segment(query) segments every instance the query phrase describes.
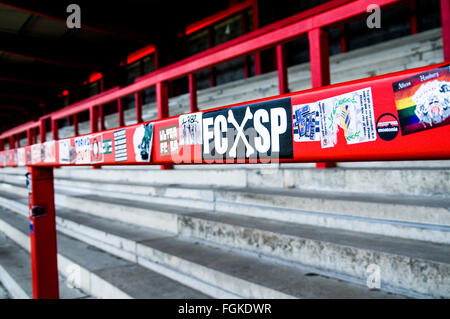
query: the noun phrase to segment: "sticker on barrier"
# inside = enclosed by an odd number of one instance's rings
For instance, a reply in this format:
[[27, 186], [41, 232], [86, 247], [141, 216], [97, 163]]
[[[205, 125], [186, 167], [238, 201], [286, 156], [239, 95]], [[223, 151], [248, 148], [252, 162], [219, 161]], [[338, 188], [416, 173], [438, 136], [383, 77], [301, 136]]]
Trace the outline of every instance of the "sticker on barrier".
[[31, 147], [31, 162], [33, 165], [41, 162], [41, 144], [33, 144]]
[[383, 140], [387, 141], [391, 141], [392, 140], [398, 135], [399, 131], [399, 124], [397, 119], [393, 114], [389, 113], [385, 113], [378, 118], [376, 126], [378, 136]]
[[393, 83], [394, 95], [400, 123], [402, 135], [406, 135], [450, 124], [450, 67], [444, 67], [425, 72], [403, 80]]
[[345, 138], [348, 144], [353, 144], [367, 142], [376, 140], [374, 112], [373, 107], [373, 102], [371, 88], [364, 89], [334, 97], [318, 102], [320, 118], [321, 143], [323, 148], [334, 147], [337, 142], [337, 132], [340, 127], [344, 132]]
[[126, 129], [122, 129], [114, 131], [114, 147], [115, 161], [118, 162], [126, 161], [128, 160], [127, 151]]
[[180, 115], [179, 120], [179, 133], [180, 145], [198, 145], [202, 144], [202, 115], [201, 111], [196, 113], [188, 114], [184, 115]]
[[79, 137], [75, 138], [75, 162], [77, 164], [89, 164], [91, 163], [90, 144], [90, 136], [81, 136], [83, 137]]
[[76, 159], [75, 140], [71, 138], [69, 139], [59, 140], [58, 142], [59, 154], [59, 163], [62, 164], [70, 164], [74, 163]]
[[19, 148], [17, 151], [17, 165], [20, 166], [25, 166], [26, 164], [26, 152], [25, 148]]
[[276, 100], [222, 109], [214, 111], [203, 113], [203, 160], [239, 159], [265, 159], [269, 158], [275, 160], [282, 158], [292, 158], [293, 154], [292, 143], [292, 129], [291, 102], [290, 97]]
[[55, 141], [48, 141], [43, 144], [43, 153], [44, 151], [43, 158], [43, 162], [46, 163], [55, 163], [56, 161], [56, 152]]
[[153, 135], [153, 123], [148, 123], [146, 124], [142, 124], [135, 128], [133, 135], [133, 147], [135, 155], [135, 162], [150, 162], [152, 157]]
[[103, 142], [102, 135], [101, 133], [99, 134], [91, 135], [89, 140], [90, 146], [90, 162], [93, 163], [100, 163], [104, 161], [103, 152]]

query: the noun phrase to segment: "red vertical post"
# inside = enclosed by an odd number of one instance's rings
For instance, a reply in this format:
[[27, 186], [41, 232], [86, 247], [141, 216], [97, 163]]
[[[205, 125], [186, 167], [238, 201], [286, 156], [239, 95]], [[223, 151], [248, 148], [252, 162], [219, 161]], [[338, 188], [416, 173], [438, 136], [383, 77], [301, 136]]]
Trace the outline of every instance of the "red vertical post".
[[[103, 105], [99, 105], [98, 108], [98, 115], [100, 122], [100, 131], [104, 131], [106, 129], [105, 126], [105, 121]], [[104, 81], [103, 77], [99, 80], [98, 93], [105, 91], [104, 90]]]
[[448, 62], [449, 60], [450, 62], [450, 0], [442, 0], [440, 1], [441, 9], [441, 13], [442, 31], [443, 45], [444, 57], [444, 61]]
[[277, 64], [278, 76], [279, 92], [280, 94], [284, 94], [289, 92], [288, 83], [288, 75], [286, 59], [286, 55], [285, 46], [282, 44], [278, 44], [276, 47], [276, 54]]
[[58, 272], [57, 261], [57, 247], [54, 198], [53, 167], [36, 167], [30, 166], [28, 169], [27, 183], [29, 192], [29, 223], [32, 277], [32, 290], [34, 299], [59, 299], [59, 294]]
[[348, 50], [347, 48], [346, 27], [345, 23], [341, 23], [339, 26], [340, 32], [340, 41], [341, 51], [342, 53], [346, 53]]
[[33, 139], [34, 141], [33, 134], [33, 128], [32, 130], [31, 128], [27, 130], [27, 145], [29, 146], [33, 144]]
[[134, 96], [135, 98], [136, 117], [136, 119], [137, 123], [141, 123], [143, 122], [142, 115], [142, 93], [140, 92], [135, 92]]
[[415, 0], [411, 0], [409, 1], [410, 13], [410, 20], [411, 34], [417, 34], [418, 32], [417, 13], [416, 6], [416, 2]]
[[[211, 26], [208, 30], [208, 48], [212, 48], [214, 45], [214, 33], [212, 28]], [[216, 85], [215, 70], [215, 68], [214, 67], [210, 67], [210, 86], [213, 87]]]
[[0, 139], [0, 151], [3, 151], [4, 149], [4, 140], [2, 139]]
[[44, 143], [46, 140], [46, 120], [44, 119], [40, 119], [39, 131], [40, 139], [40, 143]]
[[[156, 85], [156, 95], [157, 109], [158, 119], [161, 119], [169, 117], [169, 105], [168, 94], [167, 83], [163, 82], [158, 82]], [[174, 165], [168, 164], [164, 164], [166, 165], [161, 165], [161, 169], [163, 170], [172, 169]]]
[[89, 110], [90, 124], [90, 129], [91, 133], [99, 132], [98, 131], [98, 110], [96, 106], [91, 106]]
[[121, 98], [120, 97], [117, 101], [118, 117], [118, 126], [121, 127], [125, 125], [124, 117], [124, 113], [123, 102]]
[[[99, 117], [98, 110], [97, 106], [91, 106], [89, 110], [90, 118], [90, 129], [91, 133], [99, 132], [98, 131], [98, 123]], [[102, 167], [99, 165], [93, 165], [92, 168], [94, 169], [98, 169]]]
[[57, 120], [53, 120], [52, 118], [51, 122], [52, 136], [53, 140], [57, 140], [59, 139], [58, 134], [58, 125]]
[[[59, 139], [58, 128], [58, 124], [57, 120], [55, 120], [51, 119], [51, 123], [52, 137], [54, 141], [58, 140]], [[60, 166], [56, 166], [53, 168], [60, 168]]]
[[198, 111], [197, 100], [197, 82], [195, 73], [190, 73], [189, 76], [189, 82], [190, 102], [190, 113]]
[[[241, 31], [242, 35], [246, 34], [247, 32], [246, 20], [245, 16], [245, 12], [242, 12], [241, 15]], [[249, 61], [248, 56], [244, 56], [243, 58], [244, 66], [244, 74], [245, 78], [248, 78], [249, 76]]]
[[15, 147], [15, 141], [14, 136], [10, 136], [9, 139], [9, 149], [14, 149]]
[[[258, 0], [252, 0], [252, 18], [253, 30], [255, 30], [259, 28], [259, 13]], [[254, 55], [254, 71], [255, 75], [259, 75], [262, 73], [261, 66], [261, 56], [260, 52], [256, 52]]]
[[[314, 29], [308, 32], [310, 53], [311, 75], [312, 88], [317, 88], [331, 84], [330, 83], [330, 71], [329, 54], [328, 33], [322, 29]], [[327, 162], [323, 163], [316, 163], [316, 168], [332, 168], [337, 166], [335, 162]]]
[[79, 135], [78, 124], [78, 116], [79, 115], [75, 114], [71, 117], [73, 117], [74, 135], [77, 136]]

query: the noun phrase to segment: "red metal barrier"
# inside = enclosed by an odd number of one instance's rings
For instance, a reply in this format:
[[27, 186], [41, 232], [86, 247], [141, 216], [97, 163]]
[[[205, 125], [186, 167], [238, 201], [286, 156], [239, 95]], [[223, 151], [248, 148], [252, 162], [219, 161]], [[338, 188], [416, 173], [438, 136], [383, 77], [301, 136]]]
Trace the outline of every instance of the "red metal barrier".
[[[30, 228], [33, 286], [33, 298], [58, 298], [58, 281], [53, 179], [53, 166], [94, 165], [121, 165], [156, 164], [160, 165], [226, 163], [328, 162], [339, 161], [406, 160], [450, 159], [450, 143], [443, 142], [442, 137], [450, 136], [450, 64], [439, 64], [426, 67], [264, 99], [167, 118], [160, 114], [161, 119], [129, 126], [90, 134], [8, 150], [0, 151], [0, 166], [29, 166], [30, 178]], [[158, 85], [159, 104], [167, 103], [166, 85]]]
[[[447, 136], [450, 131], [450, 92], [450, 67], [444, 63], [410, 70], [263, 99], [171, 117], [165, 112], [168, 101], [166, 84], [162, 83], [157, 86], [158, 120], [99, 132], [94, 120], [90, 134], [13, 149], [0, 151], [0, 166], [116, 165], [153, 164], [162, 165], [220, 162], [234, 163], [241, 162], [257, 163], [272, 162], [315, 162], [390, 160], [450, 159], [450, 143], [443, 143], [438, 136]], [[396, 132], [391, 139], [382, 130]], [[249, 153], [233, 155], [238, 148]], [[207, 154], [215, 154], [214, 150], [219, 150], [215, 159]], [[384, 124], [392, 126], [383, 129]]]

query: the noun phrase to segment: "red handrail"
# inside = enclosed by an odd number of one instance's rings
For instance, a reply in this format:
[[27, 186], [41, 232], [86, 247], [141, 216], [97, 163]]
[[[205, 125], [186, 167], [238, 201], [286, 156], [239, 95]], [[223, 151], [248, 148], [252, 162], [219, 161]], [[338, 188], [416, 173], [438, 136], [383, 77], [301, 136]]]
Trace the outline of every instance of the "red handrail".
[[[303, 35], [308, 34], [316, 30], [351, 19], [366, 13], [367, 7], [374, 3], [384, 7], [403, 2], [403, 0], [336, 0], [325, 4], [262, 28], [223, 44], [180, 61], [139, 78], [134, 83], [122, 88], [102, 93], [46, 115], [53, 121], [86, 111], [93, 107], [111, 102], [161, 83], [194, 73], [198, 71], [229, 60], [254, 53], [286, 42]], [[316, 62], [322, 64], [311, 63], [311, 70], [316, 80], [312, 79], [314, 83], [328, 84], [325, 79], [327, 70], [323, 70], [323, 64], [328, 62], [328, 50], [321, 50], [321, 44], [314, 46], [320, 48], [319, 57]], [[20, 125], [1, 134], [0, 139], [4, 139], [27, 131], [28, 129], [37, 127], [39, 122], [34, 121]], [[279, 68], [279, 77], [286, 82], [287, 77], [282, 73], [287, 71]], [[158, 101], [158, 107], [168, 107], [164, 101]], [[313, 37], [312, 40], [321, 42], [320, 38]], [[159, 87], [164, 88], [164, 84]], [[441, 0], [445, 2], [449, 0]], [[162, 114], [167, 112], [159, 112]]]

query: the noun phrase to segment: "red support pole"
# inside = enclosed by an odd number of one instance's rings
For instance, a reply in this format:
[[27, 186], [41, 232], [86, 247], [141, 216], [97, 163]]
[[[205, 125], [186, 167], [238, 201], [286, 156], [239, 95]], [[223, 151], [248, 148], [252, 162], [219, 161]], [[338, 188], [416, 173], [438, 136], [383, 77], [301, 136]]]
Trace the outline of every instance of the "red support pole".
[[443, 45], [444, 57], [444, 61], [446, 62], [450, 61], [450, 0], [442, 0], [440, 1], [441, 7], [441, 13], [442, 31]]
[[286, 53], [285, 46], [282, 44], [278, 44], [276, 47], [276, 54], [277, 64], [278, 76], [279, 92], [280, 94], [284, 94], [289, 92], [288, 81], [288, 75], [286, 59]]
[[91, 133], [99, 132], [98, 131], [98, 110], [96, 106], [92, 106], [89, 110], [90, 120], [90, 129]]
[[[252, 18], [253, 30], [255, 30], [259, 28], [259, 17], [258, 0], [252, 0]], [[259, 75], [262, 73], [261, 66], [261, 56], [260, 52], [256, 52], [254, 55], [254, 71], [255, 75]]]
[[0, 139], [0, 151], [3, 151], [4, 149], [4, 140], [2, 139]]
[[[328, 85], [330, 84], [330, 71], [329, 54], [328, 33], [322, 29], [315, 29], [308, 32], [310, 54], [311, 74], [312, 88], [316, 88]], [[334, 162], [325, 162], [321, 163], [316, 163], [316, 168], [332, 168], [338, 165]]]
[[[98, 110], [97, 106], [93, 106], [89, 108], [90, 120], [90, 127], [91, 133], [99, 132], [98, 131], [98, 123], [99, 117]], [[93, 165], [92, 168], [95, 169], [99, 169], [102, 167], [99, 165]]]
[[29, 191], [29, 222], [31, 257], [32, 285], [33, 299], [59, 299], [58, 269], [57, 264], [57, 248], [54, 198], [53, 167], [37, 167], [31, 166], [27, 169], [29, 173], [27, 183]]
[[198, 111], [197, 100], [197, 82], [195, 73], [190, 73], [189, 76], [189, 82], [190, 102], [190, 112], [194, 112]]
[[117, 100], [118, 116], [118, 126], [120, 127], [125, 126], [124, 115], [124, 113], [123, 102], [121, 98]]
[[74, 114], [72, 118], [73, 118], [74, 134], [74, 136], [78, 136], [79, 135], [78, 122], [78, 115], [76, 114]]
[[14, 149], [15, 147], [15, 141], [14, 136], [10, 136], [9, 139], [9, 149]]
[[348, 51], [347, 46], [346, 29], [346, 25], [343, 23], [339, 25], [340, 33], [340, 41], [341, 51], [342, 53], [346, 53]]
[[[105, 125], [105, 121], [103, 105], [99, 105], [98, 108], [98, 115], [100, 122], [100, 130], [103, 131], [106, 129]], [[99, 81], [99, 88], [98, 93], [100, 93], [104, 91], [104, 81], [103, 76]]]
[[[156, 95], [157, 109], [158, 119], [161, 119], [169, 117], [169, 105], [168, 94], [167, 83], [163, 82], [158, 82], [156, 85]], [[164, 165], [160, 165], [162, 170], [172, 169], [174, 165], [168, 164]]]
[[417, 34], [418, 32], [417, 14], [416, 7], [416, 2], [415, 0], [411, 0], [409, 1], [410, 11], [410, 20], [411, 34]]
[[135, 99], [136, 117], [136, 119], [137, 123], [141, 123], [143, 122], [142, 115], [142, 93], [140, 92], [136, 92], [134, 95]]
[[329, 52], [328, 37], [328, 33], [322, 29], [315, 29], [308, 32], [310, 52], [311, 74], [312, 88], [317, 88], [331, 84], [330, 83], [330, 73]]
[[[210, 28], [208, 30], [208, 48], [212, 48], [214, 45], [214, 37], [213, 30], [214, 29]], [[210, 86], [213, 87], [216, 85], [215, 70], [215, 68], [214, 67], [210, 67]]]
[[40, 119], [39, 131], [40, 139], [40, 143], [44, 143], [46, 140], [46, 120], [44, 119]]
[[33, 129], [28, 129], [27, 132], [27, 144], [28, 146], [32, 145], [34, 140], [33, 135]]

